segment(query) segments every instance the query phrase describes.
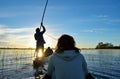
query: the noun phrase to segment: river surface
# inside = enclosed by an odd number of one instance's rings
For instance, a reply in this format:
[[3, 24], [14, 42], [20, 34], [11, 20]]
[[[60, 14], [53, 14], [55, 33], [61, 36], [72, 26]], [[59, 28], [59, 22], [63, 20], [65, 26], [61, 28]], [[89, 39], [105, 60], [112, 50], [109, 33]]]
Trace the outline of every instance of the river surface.
[[[33, 62], [32, 59], [33, 61], [34, 50], [18, 49], [0, 49], [0, 79], [34, 79], [34, 77], [35, 69], [34, 71], [32, 64], [33, 66]], [[91, 72], [93, 76], [97, 79], [120, 79], [120, 50], [112, 50], [108, 49], [110, 50], [81, 50], [81, 52], [84, 56], [87, 62], [89, 72]]]

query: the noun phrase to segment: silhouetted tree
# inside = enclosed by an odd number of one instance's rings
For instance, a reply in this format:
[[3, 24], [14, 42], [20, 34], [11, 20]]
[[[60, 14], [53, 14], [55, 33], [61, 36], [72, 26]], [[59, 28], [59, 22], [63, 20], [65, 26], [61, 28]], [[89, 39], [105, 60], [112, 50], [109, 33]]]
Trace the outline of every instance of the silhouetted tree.
[[113, 48], [114, 46], [114, 45], [110, 43], [105, 43], [101, 42], [97, 44], [99, 45], [96, 46], [96, 49], [100, 49], [109, 48]]

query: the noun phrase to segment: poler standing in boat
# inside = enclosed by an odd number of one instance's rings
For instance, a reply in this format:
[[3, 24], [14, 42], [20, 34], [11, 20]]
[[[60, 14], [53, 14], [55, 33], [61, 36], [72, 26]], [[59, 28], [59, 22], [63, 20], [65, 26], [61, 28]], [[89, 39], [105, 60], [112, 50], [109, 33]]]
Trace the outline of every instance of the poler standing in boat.
[[[51, 57], [49, 61], [47, 74], [45, 75], [43, 79], [46, 79], [47, 77], [51, 77], [51, 79], [87, 79], [85, 78], [88, 73], [87, 65], [86, 61], [84, 57], [79, 51], [79, 49], [75, 47], [75, 42], [73, 37], [69, 35], [65, 34], [63, 34], [58, 40], [57, 46], [55, 52]], [[92, 78], [87, 78], [90, 79]]]
[[45, 27], [44, 27], [42, 22], [41, 21], [41, 26], [43, 29], [41, 32], [41, 28], [36, 28], [36, 33], [34, 35], [36, 42], [36, 49], [35, 52], [37, 58], [38, 56], [39, 51], [41, 48], [42, 54], [44, 51], [44, 47], [45, 41], [43, 35], [46, 31]]

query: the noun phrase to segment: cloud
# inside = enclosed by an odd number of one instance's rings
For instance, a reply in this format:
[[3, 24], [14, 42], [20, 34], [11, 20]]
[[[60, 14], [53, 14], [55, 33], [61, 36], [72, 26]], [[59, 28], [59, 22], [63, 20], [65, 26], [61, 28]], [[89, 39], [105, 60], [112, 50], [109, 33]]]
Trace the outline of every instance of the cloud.
[[13, 46], [11, 47], [35, 47], [35, 45], [34, 40], [35, 42], [34, 37], [34, 28], [8, 28], [3, 25], [0, 25], [0, 46], [7, 47], [5, 46], [9, 47]]
[[120, 19], [113, 18], [108, 15], [96, 15], [94, 16], [98, 18], [96, 19], [109, 23], [119, 23], [120, 21]]
[[120, 19], [111, 19], [107, 21], [111, 23], [115, 22], [116, 24], [116, 22], [120, 23]]
[[0, 25], [0, 35], [8, 35], [6, 34], [10, 35], [14, 35], [12, 34], [16, 35], [23, 34], [23, 35], [26, 34], [32, 34], [34, 31], [33, 32], [34, 28], [8, 28], [8, 27], [4, 25]]
[[96, 32], [103, 32], [104, 30], [104, 32], [109, 30], [110, 29], [102, 28], [94, 28], [92, 29], [86, 29], [82, 31], [85, 32], [91, 32], [89, 33]]
[[96, 15], [96, 17], [101, 18], [108, 18], [110, 16], [106, 15]]
[[[34, 38], [34, 35], [36, 27], [37, 27], [39, 26], [29, 27], [23, 27], [19, 28], [21, 27], [13, 28], [8, 28], [11, 26], [0, 25], [0, 48], [1, 46], [6, 47], [35, 47], [36, 43], [35, 45], [36, 42]], [[52, 29], [48, 27], [45, 28], [50, 30], [47, 30], [47, 31], [44, 36], [44, 37], [46, 41], [47, 42], [45, 46], [52, 45], [54, 48], [54, 43], [55, 43], [57, 39], [56, 38], [57, 36], [52, 32], [55, 32], [55, 29]], [[50, 24], [49, 26], [51, 26]]]

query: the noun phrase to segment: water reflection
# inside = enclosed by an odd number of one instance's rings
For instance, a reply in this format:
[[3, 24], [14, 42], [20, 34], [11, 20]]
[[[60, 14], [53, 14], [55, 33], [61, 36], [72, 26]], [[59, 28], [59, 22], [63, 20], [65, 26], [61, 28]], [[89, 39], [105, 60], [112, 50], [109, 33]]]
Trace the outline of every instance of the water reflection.
[[116, 79], [120, 78], [119, 74], [120, 76], [120, 68], [119, 64], [120, 66], [119, 60], [120, 62], [120, 50], [89, 50], [91, 51], [87, 50], [84, 50], [80, 53], [84, 54], [85, 57], [87, 61], [88, 65], [89, 71], [93, 73], [94, 75], [95, 76], [99, 79], [107, 79], [105, 78], [110, 79]]
[[[94, 74], [94, 76], [98, 79], [119, 79], [120, 77], [120, 50], [81, 50], [81, 53], [84, 55], [87, 62], [89, 71]], [[25, 77], [25, 76], [29, 77], [32, 76], [31, 73], [33, 70], [32, 64], [32, 60], [34, 52], [34, 50], [19, 50], [15, 49], [17, 50], [5, 49], [0, 49], [0, 63], [1, 61], [0, 66], [0, 79], [16, 79], [16, 77], [21, 77], [21, 79]], [[26, 75], [25, 73], [26, 71]]]

